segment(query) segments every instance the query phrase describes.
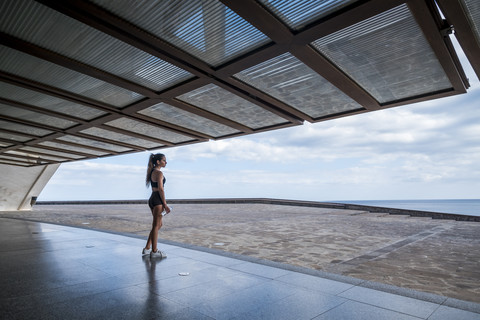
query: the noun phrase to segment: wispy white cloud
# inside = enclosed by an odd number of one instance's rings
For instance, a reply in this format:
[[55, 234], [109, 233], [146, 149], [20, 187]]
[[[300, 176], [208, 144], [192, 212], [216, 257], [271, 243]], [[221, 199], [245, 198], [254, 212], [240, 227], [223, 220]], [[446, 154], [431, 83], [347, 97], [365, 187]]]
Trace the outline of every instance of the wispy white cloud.
[[73, 162], [62, 165], [62, 167], [71, 171], [78, 172], [82, 172], [86, 170], [93, 172], [93, 171], [97, 172], [116, 173], [114, 174], [123, 173], [136, 173], [145, 171], [145, 167], [138, 165], [121, 164], [109, 163], [99, 163], [88, 161], [81, 161], [77, 162]]

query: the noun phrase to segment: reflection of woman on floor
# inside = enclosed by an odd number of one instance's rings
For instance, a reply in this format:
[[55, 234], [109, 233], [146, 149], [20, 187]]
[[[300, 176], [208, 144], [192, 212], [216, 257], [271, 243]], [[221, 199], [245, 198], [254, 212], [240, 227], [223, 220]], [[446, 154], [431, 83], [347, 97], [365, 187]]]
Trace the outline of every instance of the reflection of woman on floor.
[[157, 154], [151, 154], [149, 159], [146, 178], [146, 184], [148, 188], [149, 183], [153, 189], [148, 203], [151, 210], [153, 218], [152, 227], [145, 247], [142, 252], [143, 255], [150, 254], [150, 257], [155, 258], [165, 258], [167, 254], [157, 249], [158, 232], [162, 225], [162, 213], [164, 210], [167, 214], [171, 211], [166, 202], [164, 189], [164, 185], [166, 180], [161, 169], [165, 167], [167, 163], [166, 158], [164, 154], [159, 153]]

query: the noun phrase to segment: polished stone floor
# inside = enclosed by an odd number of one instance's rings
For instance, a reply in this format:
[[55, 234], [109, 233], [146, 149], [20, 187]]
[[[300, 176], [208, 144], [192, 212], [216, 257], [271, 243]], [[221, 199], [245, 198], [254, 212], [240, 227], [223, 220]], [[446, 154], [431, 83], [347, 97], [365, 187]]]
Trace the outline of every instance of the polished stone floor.
[[379, 284], [325, 273], [321, 276], [298, 271], [285, 265], [272, 266], [267, 263], [237, 256], [220, 255], [210, 251], [163, 243], [160, 247], [168, 254], [168, 259], [154, 260], [140, 254], [144, 239], [123, 235], [16, 219], [0, 218], [0, 319], [366, 319], [370, 320], [381, 319], [480, 319], [480, 305], [473, 303]]

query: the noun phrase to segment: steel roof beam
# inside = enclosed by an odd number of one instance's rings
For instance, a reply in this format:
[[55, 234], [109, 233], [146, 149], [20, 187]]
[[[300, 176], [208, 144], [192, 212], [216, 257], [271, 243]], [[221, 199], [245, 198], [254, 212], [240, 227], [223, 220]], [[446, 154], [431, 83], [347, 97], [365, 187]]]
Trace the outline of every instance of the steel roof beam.
[[448, 23], [454, 26], [454, 34], [463, 49], [463, 50], [476, 74], [478, 79], [480, 79], [480, 39], [478, 39], [472, 31], [472, 26], [470, 21], [460, 0], [437, 0], [439, 6], [445, 16]]

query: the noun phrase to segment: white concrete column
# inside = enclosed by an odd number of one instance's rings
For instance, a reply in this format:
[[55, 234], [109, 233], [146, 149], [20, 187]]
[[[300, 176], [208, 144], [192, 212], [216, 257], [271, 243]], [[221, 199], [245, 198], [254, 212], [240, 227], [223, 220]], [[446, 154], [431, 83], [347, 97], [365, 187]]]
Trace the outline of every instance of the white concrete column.
[[24, 167], [0, 164], [0, 211], [31, 210], [33, 204], [32, 199], [35, 200], [61, 164], [55, 164], [31, 167]]

